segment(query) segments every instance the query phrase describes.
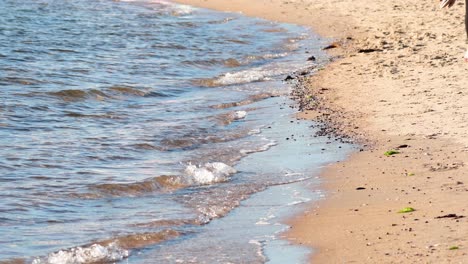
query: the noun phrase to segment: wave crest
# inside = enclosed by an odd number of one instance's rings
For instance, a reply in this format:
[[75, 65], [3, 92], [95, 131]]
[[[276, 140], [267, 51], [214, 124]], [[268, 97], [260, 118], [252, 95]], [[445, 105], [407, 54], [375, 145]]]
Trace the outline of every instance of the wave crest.
[[49, 94], [56, 97], [60, 98], [65, 101], [81, 101], [83, 100], [93, 98], [91, 99], [101, 100], [107, 97], [109, 97], [103, 92], [95, 89], [83, 90], [73, 89], [69, 89], [67, 90], [63, 90], [55, 92], [50, 92]]
[[96, 263], [109, 262], [120, 261], [128, 257], [129, 257], [129, 251], [119, 247], [116, 243], [112, 243], [106, 246], [103, 246], [99, 244], [95, 244], [85, 247], [77, 247], [65, 250], [61, 250], [50, 254], [44, 258], [40, 258], [33, 260], [32, 264], [73, 264]]
[[91, 99], [97, 100], [112, 99], [119, 99], [123, 96], [150, 97], [168, 97], [172, 94], [149, 88], [142, 88], [123, 85], [115, 85], [101, 90], [93, 89], [70, 89], [47, 93], [52, 96], [56, 97], [68, 102], [73, 102], [86, 100]]
[[224, 182], [228, 180], [231, 175], [237, 172], [234, 168], [224, 163], [220, 162], [214, 162], [212, 163], [206, 163], [204, 166], [188, 165], [185, 171], [185, 173], [189, 176], [188, 181], [192, 183], [204, 185], [209, 184], [220, 182]]
[[132, 249], [142, 248], [151, 245], [157, 244], [170, 239], [180, 236], [180, 232], [170, 229], [159, 232], [135, 234], [117, 237], [101, 241], [88, 245], [76, 247], [51, 253], [45, 257], [37, 258], [33, 260], [32, 264], [74, 264], [111, 263], [125, 259], [129, 257]]
[[120, 196], [134, 196], [152, 192], [157, 191], [169, 191], [184, 187], [184, 185], [180, 182], [180, 178], [177, 176], [170, 176], [162, 175], [164, 176], [153, 177], [140, 182], [129, 183], [123, 184], [113, 183], [99, 184], [92, 187], [91, 189], [95, 190], [102, 194]]

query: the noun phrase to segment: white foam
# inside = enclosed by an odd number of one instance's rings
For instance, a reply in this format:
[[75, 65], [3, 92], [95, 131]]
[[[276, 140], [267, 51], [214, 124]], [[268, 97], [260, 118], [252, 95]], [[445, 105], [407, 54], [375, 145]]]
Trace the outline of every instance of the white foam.
[[236, 111], [234, 114], [234, 119], [236, 120], [243, 119], [247, 116], [247, 112], [245, 111]]
[[286, 205], [289, 206], [294, 206], [300, 204], [306, 203], [307, 202], [311, 200], [309, 199], [303, 199], [305, 200], [300, 200], [291, 202]]
[[179, 5], [175, 5], [174, 9], [172, 13], [175, 16], [189, 15], [193, 13], [194, 9], [194, 8], [188, 5], [181, 5], [177, 4]]
[[185, 173], [191, 177], [189, 180], [193, 183], [205, 185], [203, 184], [209, 184], [219, 182], [227, 181], [229, 178], [229, 176], [237, 172], [235, 169], [228, 165], [221, 162], [214, 162], [212, 163], [206, 163], [204, 166], [188, 165], [185, 170]]
[[268, 54], [263, 55], [262, 57], [265, 59], [272, 59], [285, 57], [289, 55], [289, 53], [285, 52], [282, 53]]
[[[258, 129], [253, 129], [248, 132], [249, 135], [253, 135], [260, 134], [262, 132], [261, 129], [257, 128]], [[264, 140], [263, 137], [262, 140]]]
[[269, 76], [267, 71], [245, 70], [247, 71], [243, 71], [231, 73], [227, 73], [219, 78], [217, 81], [218, 84], [223, 85], [228, 85], [239, 84], [255, 82], [271, 80]]
[[[187, 15], [191, 14], [196, 8], [193, 7], [188, 5], [181, 4], [177, 4], [170, 1], [164, 0], [150, 0], [150, 2], [154, 4], [158, 4], [170, 8], [170, 10], [174, 16]], [[126, 2], [135, 2], [138, 0], [121, 0], [119, 1]]]
[[245, 62], [246, 64], [255, 61], [259, 60], [272, 59], [281, 58], [285, 57], [289, 55], [289, 53], [285, 52], [281, 53], [279, 53], [265, 54], [260, 56], [252, 55], [246, 57]]
[[164, 5], [173, 5], [173, 3], [168, 2], [170, 1], [160, 0], [153, 0], [150, 2]]
[[272, 147], [277, 145], [277, 143], [273, 140], [268, 143], [256, 149], [242, 149], [241, 148], [240, 153], [245, 155], [258, 152], [263, 152], [268, 150]]
[[65, 250], [61, 250], [57, 252], [51, 253], [45, 258], [38, 258], [31, 263], [36, 264], [80, 264], [87, 263], [108, 262], [119, 261], [124, 259], [129, 256], [129, 251], [121, 248], [115, 243], [112, 243], [107, 246], [103, 246], [98, 244], [94, 244], [90, 246], [86, 247], [77, 247]]
[[286, 177], [301, 176], [302, 176], [305, 174], [301, 172], [287, 172], [283, 175]]
[[257, 245], [259, 246], [262, 246], [262, 243], [260, 241], [256, 240], [249, 240], [249, 242], [247, 243]]
[[275, 76], [283, 75], [289, 72], [289, 70], [278, 68], [270, 67], [272, 68], [265, 68], [257, 67], [259, 68], [254, 68], [247, 70], [229, 73], [229, 72], [225, 74], [218, 77], [215, 81], [216, 85], [227, 85], [242, 84], [254, 82], [267, 81], [271, 80]]
[[263, 240], [251, 240], [247, 243], [254, 245], [256, 245], [258, 247], [257, 251], [257, 255], [263, 259], [263, 262], [266, 262], [267, 259], [263, 251], [264, 251], [264, 247], [265, 241]]
[[261, 221], [258, 221], [254, 224], [257, 225], [268, 225], [272, 224], [268, 222], [263, 220], [259, 220]]

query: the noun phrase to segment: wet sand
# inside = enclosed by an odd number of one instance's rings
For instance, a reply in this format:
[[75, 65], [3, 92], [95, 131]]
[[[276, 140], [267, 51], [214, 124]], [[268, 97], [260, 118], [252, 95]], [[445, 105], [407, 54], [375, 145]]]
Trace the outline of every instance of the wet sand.
[[[329, 126], [328, 132], [338, 131], [352, 137], [366, 146], [345, 162], [330, 165], [323, 173], [324, 187], [328, 192], [326, 199], [317, 204], [312, 204], [307, 212], [293, 220], [291, 230], [287, 235], [291, 240], [318, 249], [310, 260], [315, 263], [411, 263], [417, 261], [425, 263], [468, 263], [468, 213], [466, 206], [468, 198], [468, 172], [464, 164], [468, 159], [468, 98], [466, 89], [468, 82], [468, 65], [462, 59], [466, 47], [464, 27], [464, 1], [459, 1], [449, 10], [438, 10], [438, 1], [397, 0], [393, 1], [341, 0], [334, 1], [300, 0], [281, 1], [275, 0], [179, 0], [188, 4], [226, 11], [241, 11], [247, 15], [310, 26], [318, 33], [335, 41], [337, 47], [329, 50], [335, 61], [306, 82], [311, 96], [316, 99], [303, 116], [327, 122]], [[415, 212], [403, 213], [397, 212], [406, 207], [414, 208]], [[384, 152], [394, 150], [400, 153], [386, 157]]]

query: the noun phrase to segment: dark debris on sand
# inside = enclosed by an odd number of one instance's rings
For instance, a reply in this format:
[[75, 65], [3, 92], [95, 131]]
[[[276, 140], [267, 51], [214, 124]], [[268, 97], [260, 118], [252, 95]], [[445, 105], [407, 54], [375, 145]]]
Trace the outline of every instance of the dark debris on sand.
[[318, 129], [315, 136], [324, 136], [345, 143], [357, 143], [366, 146], [367, 143], [366, 136], [362, 134], [358, 127], [347, 121], [352, 120], [347, 117], [348, 113], [329, 106], [329, 102], [324, 99], [324, 94], [326, 94], [328, 90], [327, 88], [319, 87], [311, 87], [310, 81], [310, 76], [317, 71], [317, 67], [313, 66], [303, 70], [292, 73], [287, 76], [284, 81], [291, 85], [292, 90], [290, 95], [292, 99], [297, 102], [297, 106], [300, 111], [313, 111], [315, 115], [314, 121], [316, 121], [314, 127]]

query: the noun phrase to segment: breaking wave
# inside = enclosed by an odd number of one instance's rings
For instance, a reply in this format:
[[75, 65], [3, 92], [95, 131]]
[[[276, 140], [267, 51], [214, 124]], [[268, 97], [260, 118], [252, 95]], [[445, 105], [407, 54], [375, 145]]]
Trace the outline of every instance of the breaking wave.
[[286, 67], [279, 67], [276, 65], [265, 67], [258, 67], [240, 71], [234, 72], [229, 72], [213, 78], [197, 79], [192, 81], [194, 84], [203, 87], [214, 87], [234, 85], [273, 80], [276, 76], [284, 75], [290, 72]]
[[94, 244], [90, 246], [81, 247], [77, 247], [65, 250], [61, 250], [50, 254], [44, 258], [38, 258], [31, 263], [36, 264], [75, 264], [98, 263], [102, 263], [120, 261], [128, 257], [129, 257], [129, 251], [119, 247], [116, 243], [112, 243], [107, 246], [103, 246], [98, 244]]
[[202, 166], [198, 166], [190, 164], [186, 168], [185, 173], [190, 177], [185, 179], [190, 183], [199, 184], [203, 185], [227, 181], [231, 175], [237, 172], [234, 168], [228, 165], [221, 162], [216, 162], [212, 163], [207, 163]]
[[184, 174], [186, 175], [166, 175], [149, 178], [142, 181], [130, 183], [110, 183], [98, 184], [89, 186], [90, 193], [72, 194], [71, 197], [78, 197], [84, 199], [95, 199], [108, 196], [127, 197], [133, 197], [140, 196], [155, 192], [161, 192], [161, 193], [174, 191], [191, 186], [214, 184], [215, 183], [228, 181], [230, 176], [237, 172], [233, 167], [221, 162], [213, 162], [198, 166], [190, 164], [185, 167]]
[[239, 110], [241, 111], [234, 111], [219, 115], [215, 118], [218, 122], [219, 123], [223, 125], [228, 125], [235, 121], [244, 119], [247, 115], [247, 112], [245, 111]]
[[113, 238], [94, 243], [90, 245], [81, 246], [63, 250], [48, 254], [46, 257], [40, 257], [33, 260], [32, 264], [80, 264], [103, 263], [111, 263], [125, 259], [129, 257], [132, 249], [142, 248], [151, 245], [160, 243], [164, 241], [178, 237], [181, 234], [177, 231], [169, 229], [159, 232], [127, 235]]

